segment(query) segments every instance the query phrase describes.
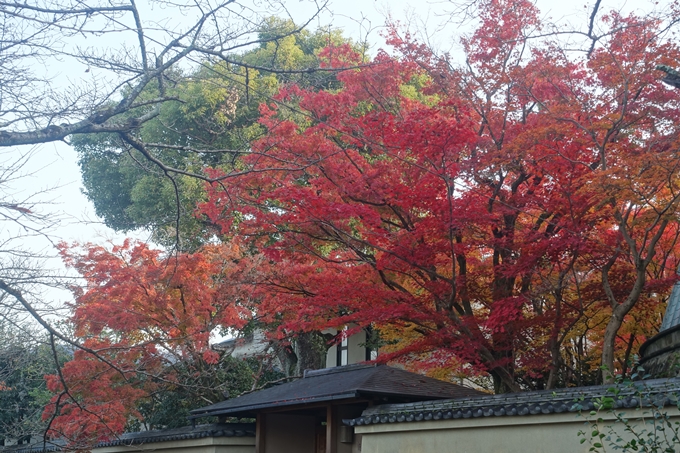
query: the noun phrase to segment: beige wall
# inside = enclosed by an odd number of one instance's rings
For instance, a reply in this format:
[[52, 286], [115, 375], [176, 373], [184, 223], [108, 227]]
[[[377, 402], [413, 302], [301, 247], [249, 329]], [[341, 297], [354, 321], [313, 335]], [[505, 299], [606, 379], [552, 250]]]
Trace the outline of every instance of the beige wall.
[[[588, 428], [585, 424], [586, 419], [574, 413], [560, 414], [449, 420], [381, 424], [355, 427], [355, 433], [362, 436], [361, 453], [425, 453], [436, 452], [459, 453], [566, 453], [587, 452], [591, 446], [588, 442], [581, 444], [578, 432]], [[676, 421], [680, 420], [680, 415], [674, 407], [667, 411]], [[605, 426], [615, 423], [610, 416], [605, 415]], [[616, 431], [623, 434], [623, 428]]]
[[92, 453], [125, 453], [142, 452], [169, 453], [254, 453], [255, 437], [207, 437], [205, 438], [176, 441], [154, 442], [129, 446], [119, 446], [92, 449]]
[[336, 366], [336, 362], [337, 346], [333, 345], [328, 349], [326, 357], [326, 368], [331, 368]]
[[366, 342], [366, 332], [363, 330], [348, 338], [348, 364], [353, 364], [362, 362], [366, 361], [366, 351], [364, 346], [360, 346]]

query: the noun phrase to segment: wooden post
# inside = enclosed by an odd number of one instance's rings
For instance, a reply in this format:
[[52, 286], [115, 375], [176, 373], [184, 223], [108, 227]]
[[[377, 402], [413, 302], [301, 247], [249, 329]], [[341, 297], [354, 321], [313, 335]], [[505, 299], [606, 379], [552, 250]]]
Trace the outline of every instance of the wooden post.
[[265, 414], [258, 413], [256, 417], [256, 424], [255, 447], [255, 453], [265, 453], [265, 438], [266, 418]]
[[337, 410], [331, 405], [327, 405], [326, 426], [326, 453], [336, 453], [337, 439], [338, 422], [337, 415]]

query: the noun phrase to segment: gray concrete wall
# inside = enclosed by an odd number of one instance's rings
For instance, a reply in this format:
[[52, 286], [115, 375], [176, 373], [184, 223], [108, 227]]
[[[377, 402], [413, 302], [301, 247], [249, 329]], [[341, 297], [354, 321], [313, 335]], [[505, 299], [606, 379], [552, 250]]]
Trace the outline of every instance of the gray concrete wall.
[[[573, 413], [543, 415], [431, 421], [379, 424], [354, 428], [356, 434], [361, 435], [361, 453], [425, 453], [436, 452], [459, 453], [566, 453], [588, 452], [591, 446], [588, 442], [581, 444], [578, 431], [588, 429], [585, 418]], [[675, 407], [666, 411], [673, 416], [675, 421], [680, 421], [680, 415]], [[615, 424], [613, 418], [605, 414], [605, 426]], [[617, 433], [625, 434], [622, 426], [617, 426]], [[640, 410], [629, 414], [633, 418], [640, 415]]]

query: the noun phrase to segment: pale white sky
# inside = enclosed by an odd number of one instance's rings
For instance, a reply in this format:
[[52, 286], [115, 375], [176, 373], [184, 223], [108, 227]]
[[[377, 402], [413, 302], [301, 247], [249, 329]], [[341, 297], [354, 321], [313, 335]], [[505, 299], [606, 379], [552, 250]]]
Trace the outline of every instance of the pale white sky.
[[[46, 202], [42, 212], [52, 212], [67, 219], [57, 228], [53, 229], [53, 241], [58, 240], [101, 243], [110, 240], [121, 240], [122, 236], [105, 227], [95, 216], [93, 208], [81, 192], [81, 181], [75, 152], [63, 143], [39, 146], [33, 150], [35, 154], [24, 169], [28, 176], [16, 182], [15, 188], [19, 198], [38, 192], [45, 192], [37, 197]], [[358, 40], [368, 37], [369, 42], [374, 43], [374, 49], [382, 45], [381, 32], [387, 13], [404, 24], [409, 24], [417, 30], [427, 30], [431, 41], [438, 49], [455, 53], [457, 49], [457, 34], [461, 31], [460, 26], [448, 20], [448, 13], [455, 9], [454, 2], [434, 0], [330, 0], [329, 9], [335, 14], [323, 14], [315, 24], [322, 25], [330, 23], [334, 26], [345, 30], [345, 34]], [[538, 5], [544, 15], [561, 22], [585, 23], [593, 1], [588, 0], [587, 4], [573, 4], [551, 0], [539, 0]], [[314, 10], [306, 0], [290, 0], [286, 5], [295, 19], [299, 22], [308, 17]], [[644, 1], [625, 2], [604, 0], [603, 11], [614, 8], [651, 10], [653, 3]], [[54, 253], [50, 241], [32, 237], [26, 246], [49, 254]], [[46, 297], [63, 301], [71, 299], [69, 293], [49, 291]], [[28, 152], [28, 148], [12, 150], [12, 153]], [[145, 240], [144, 231], [135, 236]], [[50, 266], [59, 266], [59, 261], [51, 261]]]

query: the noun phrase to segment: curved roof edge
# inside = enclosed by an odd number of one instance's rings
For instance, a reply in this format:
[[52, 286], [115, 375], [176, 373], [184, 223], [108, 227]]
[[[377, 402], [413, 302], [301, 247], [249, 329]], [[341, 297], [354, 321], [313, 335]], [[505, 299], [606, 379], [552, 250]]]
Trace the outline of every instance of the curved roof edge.
[[343, 423], [350, 426], [357, 426], [386, 423], [395, 423], [437, 420], [508, 416], [522, 416], [570, 412], [574, 413], [597, 410], [597, 399], [604, 397], [613, 397], [613, 409], [679, 405], [680, 378], [630, 382], [622, 384], [560, 389], [493, 395], [471, 398], [382, 405], [366, 409], [359, 418], [343, 419]]

